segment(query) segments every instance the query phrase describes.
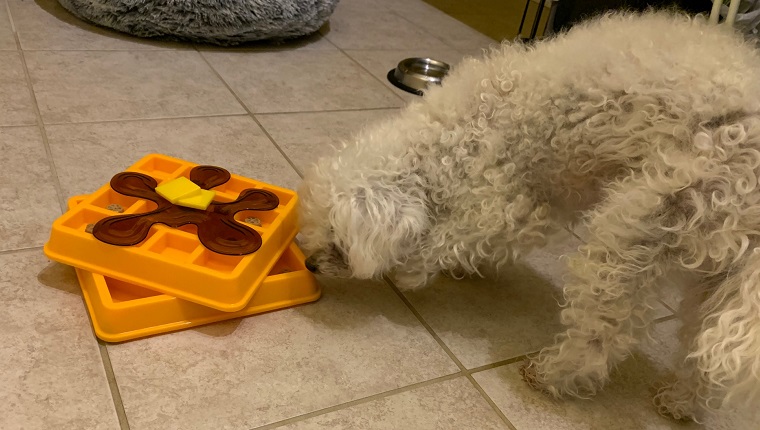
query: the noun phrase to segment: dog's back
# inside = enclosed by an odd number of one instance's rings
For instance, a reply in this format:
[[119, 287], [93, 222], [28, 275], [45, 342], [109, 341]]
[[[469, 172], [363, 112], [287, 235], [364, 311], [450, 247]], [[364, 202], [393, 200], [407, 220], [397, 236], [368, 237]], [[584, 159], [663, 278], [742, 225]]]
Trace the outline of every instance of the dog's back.
[[[583, 194], [591, 176], [603, 184], [612, 181], [631, 169], [637, 169], [668, 148], [689, 153], [700, 149], [694, 145], [695, 134], [739, 117], [760, 117], [760, 57], [754, 47], [729, 28], [711, 26], [703, 19], [661, 12], [641, 14], [611, 14], [577, 26], [567, 33], [529, 47], [508, 42], [493, 51], [483, 60], [471, 60], [462, 64], [444, 87], [431, 92], [420, 108], [445, 124], [457, 122], [474, 140], [486, 135], [495, 146], [487, 163], [483, 158], [482, 147], [458, 139], [439, 143], [442, 157], [465, 148], [478, 150], [482, 174], [497, 167], [514, 164], [517, 168], [514, 174], [501, 177], [504, 185], [519, 177], [530, 187], [542, 189], [549, 193], [572, 190]], [[747, 139], [743, 144], [760, 147], [760, 140]]]

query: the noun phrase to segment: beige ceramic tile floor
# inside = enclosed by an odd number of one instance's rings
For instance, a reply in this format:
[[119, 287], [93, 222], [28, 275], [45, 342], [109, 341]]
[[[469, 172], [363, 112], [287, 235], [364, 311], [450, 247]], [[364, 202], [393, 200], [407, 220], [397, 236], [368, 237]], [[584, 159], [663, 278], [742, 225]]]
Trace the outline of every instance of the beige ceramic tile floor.
[[[0, 316], [0, 429], [348, 429], [691, 429], [658, 417], [649, 405], [648, 385], [668, 369], [662, 358], [672, 347], [671, 309], [660, 307], [659, 342], [625, 364], [610, 389], [593, 402], [554, 402], [524, 387], [515, 369], [524, 356], [547, 344], [558, 327], [556, 302], [563, 269], [557, 258], [582, 242], [570, 234], [557, 244], [486, 280], [440, 281], [421, 291], [403, 292], [386, 282], [345, 282], [323, 279], [324, 297], [315, 304], [117, 345], [100, 342], [93, 336], [73, 270], [46, 260], [41, 251], [53, 219], [60, 215], [67, 197], [90, 192], [146, 153], [158, 152], [225, 167], [236, 173], [293, 188], [308, 163], [367, 124], [389, 117], [413, 97], [389, 85], [383, 76], [398, 61], [410, 55], [430, 55], [452, 63], [487, 46], [491, 40], [417, 0], [343, 0], [328, 26], [312, 38], [276, 47], [260, 45], [229, 49], [139, 40], [81, 23], [51, 0], [0, 0]], [[749, 429], [738, 422], [713, 428]]]

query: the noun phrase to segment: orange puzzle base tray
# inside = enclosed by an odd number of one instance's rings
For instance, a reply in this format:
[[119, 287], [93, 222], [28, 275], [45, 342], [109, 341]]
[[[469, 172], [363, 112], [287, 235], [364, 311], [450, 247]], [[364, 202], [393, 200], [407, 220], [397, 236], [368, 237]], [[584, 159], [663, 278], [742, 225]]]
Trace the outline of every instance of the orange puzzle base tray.
[[[243, 317], [315, 301], [320, 297], [321, 291], [315, 279], [303, 266], [303, 255], [294, 243], [280, 260], [245, 308], [236, 312], [223, 312], [190, 302], [80, 269], [76, 269], [77, 275], [96, 335], [101, 339], [108, 342], [121, 342], [148, 336], [170, 332], [220, 321]], [[284, 269], [295, 270], [291, 272], [278, 274]]]
[[[321, 290], [313, 275], [304, 266], [304, 256], [293, 242], [272, 269], [247, 306], [237, 312], [223, 312], [129, 283], [100, 275], [81, 269], [75, 269], [97, 338], [109, 342], [121, 342], [154, 335], [171, 332], [207, 324], [276, 310], [316, 301], [320, 298]], [[70, 208], [82, 201], [82, 197], [76, 197], [69, 200]]]

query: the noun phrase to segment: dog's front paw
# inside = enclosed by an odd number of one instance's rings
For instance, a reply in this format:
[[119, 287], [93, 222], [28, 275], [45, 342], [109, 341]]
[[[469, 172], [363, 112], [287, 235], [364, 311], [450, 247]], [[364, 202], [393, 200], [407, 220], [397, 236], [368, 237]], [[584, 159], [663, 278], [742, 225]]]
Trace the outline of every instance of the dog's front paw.
[[659, 388], [653, 399], [653, 402], [659, 414], [669, 418], [681, 421], [689, 421], [696, 420], [696, 394], [682, 382], [677, 382], [665, 385]]
[[537, 356], [526, 360], [519, 370], [523, 380], [532, 388], [557, 399], [569, 397], [584, 398], [589, 398], [595, 394], [599, 386], [598, 382], [575, 371], [561, 373], [553, 372], [547, 372], [547, 363], [555, 364], [546, 360], [547, 356]]
[[526, 359], [522, 365], [519, 369], [520, 374], [523, 380], [532, 388], [539, 391], [547, 392], [545, 384], [539, 378], [536, 365], [530, 359]]

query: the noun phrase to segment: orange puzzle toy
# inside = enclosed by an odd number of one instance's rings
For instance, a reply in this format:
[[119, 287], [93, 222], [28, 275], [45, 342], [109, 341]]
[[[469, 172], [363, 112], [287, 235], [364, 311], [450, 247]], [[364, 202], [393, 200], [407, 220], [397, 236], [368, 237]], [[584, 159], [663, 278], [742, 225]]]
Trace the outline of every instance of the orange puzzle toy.
[[[170, 332], [215, 322], [252, 315], [315, 301], [320, 298], [321, 291], [314, 277], [304, 266], [304, 256], [295, 244], [291, 244], [271, 271], [252, 299], [243, 310], [235, 312], [222, 312], [150, 290], [80, 269], [75, 269], [96, 335], [107, 342], [121, 342], [152, 335]], [[82, 202], [88, 196], [77, 196], [70, 199], [68, 204], [70, 209]]]
[[[303, 256], [295, 244], [297, 195], [293, 191], [230, 174], [222, 168], [198, 165], [163, 155], [149, 155], [118, 175], [93, 194], [70, 199], [68, 212], [55, 221], [44, 253], [50, 258], [75, 267], [96, 333], [103, 340], [117, 342], [310, 302], [319, 299], [320, 291], [312, 274], [305, 269]], [[213, 194], [205, 209], [182, 205], [180, 199], [188, 194], [187, 190], [172, 203], [157, 192], [157, 188], [179, 178], [185, 188], [188, 181]]]
[[[296, 214], [297, 196], [295, 192], [230, 174], [219, 168], [198, 165], [162, 155], [149, 155], [130, 167], [54, 222], [49, 240], [45, 246], [45, 255], [56, 261], [226, 312], [234, 312], [243, 309], [297, 234]], [[179, 177], [193, 179], [216, 192], [214, 212], [181, 207], [170, 203], [155, 192], [155, 186]], [[115, 203], [126, 209], [123, 214], [116, 215], [106, 208]], [[258, 217], [260, 225], [244, 225], [244, 219]], [[161, 216], [167, 214], [175, 225], [169, 227]], [[93, 234], [86, 232], [89, 224], [94, 224]], [[189, 177], [199, 169], [201, 173], [195, 178]], [[236, 255], [228, 251], [237, 249], [241, 251]]]

